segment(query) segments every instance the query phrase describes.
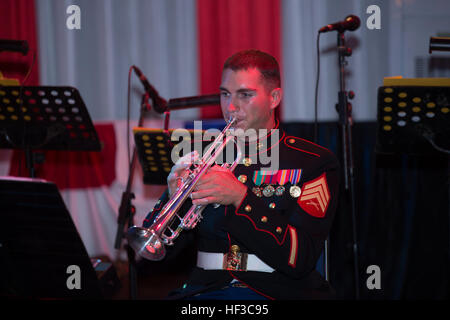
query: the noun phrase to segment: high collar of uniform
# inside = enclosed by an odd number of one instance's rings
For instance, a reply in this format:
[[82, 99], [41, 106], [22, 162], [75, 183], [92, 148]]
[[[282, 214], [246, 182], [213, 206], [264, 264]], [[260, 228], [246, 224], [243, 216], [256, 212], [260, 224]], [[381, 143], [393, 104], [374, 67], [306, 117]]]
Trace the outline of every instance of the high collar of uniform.
[[275, 126], [269, 131], [265, 134], [260, 134], [260, 132], [257, 132], [257, 140], [242, 142], [242, 145], [245, 149], [244, 155], [250, 156], [264, 152], [279, 144], [283, 138], [285, 134], [279, 127], [279, 121], [275, 119]]
[[279, 130], [279, 122], [276, 118], [275, 120], [275, 124], [274, 128], [270, 129], [266, 134], [260, 135], [260, 132], [256, 131], [257, 136], [257, 140], [247, 141], [244, 142], [245, 146], [250, 146], [254, 144], [260, 144], [263, 142], [270, 140], [271, 137], [270, 136], [277, 130]]

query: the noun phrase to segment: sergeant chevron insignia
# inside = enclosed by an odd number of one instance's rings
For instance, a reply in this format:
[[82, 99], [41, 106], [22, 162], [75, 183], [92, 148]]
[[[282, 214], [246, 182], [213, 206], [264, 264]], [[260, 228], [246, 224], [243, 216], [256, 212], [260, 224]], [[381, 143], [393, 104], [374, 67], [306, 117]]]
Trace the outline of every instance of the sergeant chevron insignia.
[[330, 200], [330, 194], [326, 178], [326, 174], [324, 173], [316, 179], [307, 182], [303, 184], [301, 196], [298, 198], [297, 202], [302, 209], [312, 216], [320, 218], [324, 217], [328, 207]]

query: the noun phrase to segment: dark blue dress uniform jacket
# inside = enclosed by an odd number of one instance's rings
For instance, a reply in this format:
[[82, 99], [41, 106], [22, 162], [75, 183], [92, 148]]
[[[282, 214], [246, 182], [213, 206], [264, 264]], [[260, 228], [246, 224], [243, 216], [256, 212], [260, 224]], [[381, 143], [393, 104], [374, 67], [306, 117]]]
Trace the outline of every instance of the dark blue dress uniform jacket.
[[[334, 154], [325, 148], [300, 138], [288, 135], [280, 129], [277, 134], [270, 135], [258, 145], [257, 152], [252, 154], [250, 150], [255, 150], [254, 146], [248, 145], [244, 152], [244, 158], [250, 158], [252, 162], [240, 163], [234, 171], [235, 176], [248, 187], [246, 195], [238, 207], [232, 205], [215, 207], [209, 204], [203, 212], [203, 219], [194, 230], [183, 231], [173, 247], [168, 247], [168, 255], [183, 248], [190, 242], [194, 241], [199, 251], [222, 253], [227, 253], [233, 245], [239, 246], [240, 251], [256, 255], [275, 271], [271, 273], [250, 271], [206, 270], [195, 267], [186, 284], [196, 287], [203, 286], [212, 290], [225, 286], [234, 279], [240, 280], [253, 290], [271, 299], [310, 299], [333, 298], [332, 294], [333, 290], [315, 269], [330, 229], [337, 205], [339, 169], [338, 162]], [[271, 172], [273, 177], [264, 170], [269, 165], [257, 160], [261, 154], [270, 155], [279, 155], [279, 173]], [[143, 225], [148, 228], [168, 199], [166, 191], [157, 204], [144, 221]], [[283, 184], [284, 192], [261, 194], [268, 184], [261, 182], [270, 180], [274, 189]], [[295, 183], [301, 190], [300, 196], [295, 197], [290, 194], [290, 189]], [[188, 210], [192, 204], [188, 199], [181, 210]]]

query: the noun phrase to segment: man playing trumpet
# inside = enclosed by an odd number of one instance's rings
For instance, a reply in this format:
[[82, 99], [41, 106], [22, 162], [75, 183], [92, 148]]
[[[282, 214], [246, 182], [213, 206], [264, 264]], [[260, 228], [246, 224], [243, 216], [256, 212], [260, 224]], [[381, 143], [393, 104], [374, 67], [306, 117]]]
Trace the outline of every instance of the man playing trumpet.
[[[286, 134], [280, 127], [275, 115], [275, 110], [281, 102], [282, 94], [279, 67], [275, 57], [257, 50], [247, 50], [236, 53], [227, 59], [224, 65], [220, 90], [222, 111], [225, 119], [233, 118], [235, 132], [265, 132], [265, 134], [237, 136], [242, 146], [242, 159], [233, 172], [217, 165], [212, 166], [199, 180], [181, 210], [188, 210], [192, 205], [206, 206], [202, 214], [203, 218], [194, 229], [183, 232], [173, 246], [183, 246], [190, 242], [195, 242], [197, 247], [197, 264], [183, 288], [175, 291], [171, 297], [195, 299], [324, 299], [333, 298], [333, 290], [315, 269], [329, 232], [338, 201], [338, 163], [335, 156], [328, 150], [311, 142]], [[180, 159], [173, 167], [168, 177], [168, 188], [156, 206], [144, 221], [144, 227], [149, 228], [165, 204], [183, 183], [183, 178], [191, 163], [188, 159], [198, 160], [198, 155], [194, 153]], [[259, 159], [269, 154], [271, 159], [270, 170]]]

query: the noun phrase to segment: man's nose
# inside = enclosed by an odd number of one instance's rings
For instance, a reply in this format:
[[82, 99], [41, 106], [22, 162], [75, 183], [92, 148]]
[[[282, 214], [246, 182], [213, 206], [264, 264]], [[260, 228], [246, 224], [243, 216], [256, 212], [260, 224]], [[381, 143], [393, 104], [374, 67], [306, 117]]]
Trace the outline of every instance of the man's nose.
[[230, 113], [235, 112], [236, 112], [240, 109], [239, 108], [238, 104], [235, 99], [231, 99], [231, 100], [228, 106], [228, 110]]

